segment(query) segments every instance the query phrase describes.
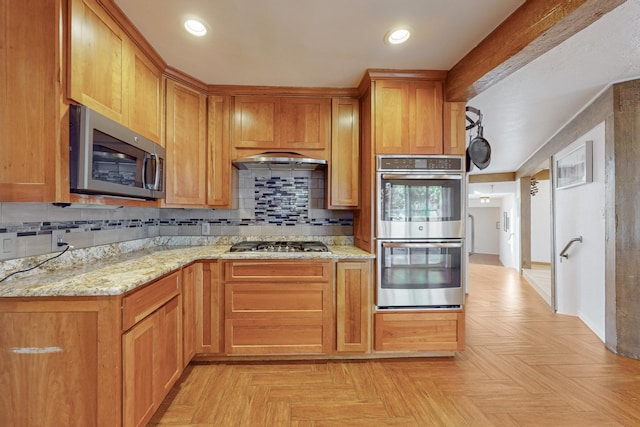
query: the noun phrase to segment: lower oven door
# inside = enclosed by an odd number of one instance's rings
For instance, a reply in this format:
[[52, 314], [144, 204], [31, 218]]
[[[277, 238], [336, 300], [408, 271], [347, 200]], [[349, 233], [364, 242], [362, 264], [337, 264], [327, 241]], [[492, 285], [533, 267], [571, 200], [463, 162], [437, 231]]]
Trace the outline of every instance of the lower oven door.
[[465, 253], [464, 246], [464, 239], [444, 241], [417, 241], [377, 240], [377, 308], [449, 308], [460, 307], [463, 303], [464, 291], [463, 281], [465, 276], [463, 257]]

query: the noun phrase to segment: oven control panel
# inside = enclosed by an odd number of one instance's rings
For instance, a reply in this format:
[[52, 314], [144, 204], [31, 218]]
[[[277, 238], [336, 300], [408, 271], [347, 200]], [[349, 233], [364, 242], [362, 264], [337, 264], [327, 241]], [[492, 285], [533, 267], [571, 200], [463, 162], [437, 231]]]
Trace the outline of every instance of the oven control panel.
[[464, 171], [464, 156], [399, 156], [379, 155], [377, 158], [377, 169], [380, 171], [436, 171], [459, 172]]

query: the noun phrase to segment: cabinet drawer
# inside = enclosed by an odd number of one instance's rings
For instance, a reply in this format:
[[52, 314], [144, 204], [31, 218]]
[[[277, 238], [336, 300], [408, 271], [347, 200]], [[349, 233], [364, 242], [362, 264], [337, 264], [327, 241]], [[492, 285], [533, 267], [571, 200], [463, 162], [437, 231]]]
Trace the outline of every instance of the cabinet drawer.
[[253, 282], [262, 281], [275, 281], [316, 282], [321, 281], [325, 282], [329, 280], [331, 276], [331, 262], [305, 261], [301, 260], [287, 261], [273, 261], [234, 261], [225, 263], [225, 281], [249, 281]]
[[318, 319], [322, 318], [324, 308], [327, 303], [326, 299], [328, 291], [325, 284], [288, 284], [263, 283], [259, 284], [228, 284], [225, 288], [225, 311], [228, 318], [262, 317], [269, 315], [280, 318], [291, 317], [313, 317]]
[[328, 325], [324, 324], [321, 319], [298, 319], [264, 318], [262, 319], [232, 319], [226, 321], [226, 349], [228, 354], [262, 354], [321, 353], [329, 351], [329, 342]]
[[374, 350], [381, 351], [418, 352], [439, 351], [460, 351], [464, 349], [464, 312], [456, 311], [454, 312], [396, 312], [376, 313], [374, 317], [375, 332], [374, 343]]
[[156, 310], [172, 298], [179, 293], [180, 272], [178, 271], [158, 280], [143, 288], [123, 298], [122, 314], [123, 316], [123, 330], [127, 330], [135, 324]]

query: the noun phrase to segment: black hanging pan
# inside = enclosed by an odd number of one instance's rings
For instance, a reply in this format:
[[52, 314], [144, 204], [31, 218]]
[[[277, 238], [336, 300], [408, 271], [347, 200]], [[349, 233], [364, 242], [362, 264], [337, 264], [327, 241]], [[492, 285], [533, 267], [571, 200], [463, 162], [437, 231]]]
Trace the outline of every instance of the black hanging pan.
[[482, 170], [489, 166], [491, 158], [491, 148], [489, 143], [483, 136], [483, 128], [479, 124], [478, 129], [478, 135], [470, 141], [467, 151], [468, 156], [475, 166]]
[[467, 106], [466, 111], [476, 114], [478, 117], [476, 121], [472, 120], [467, 114], [466, 119], [469, 123], [466, 127], [466, 131], [478, 126], [478, 131], [477, 136], [470, 141], [466, 151], [466, 170], [468, 172], [475, 166], [482, 170], [489, 166], [491, 154], [491, 148], [487, 140], [483, 137], [482, 114], [480, 110], [473, 107]]

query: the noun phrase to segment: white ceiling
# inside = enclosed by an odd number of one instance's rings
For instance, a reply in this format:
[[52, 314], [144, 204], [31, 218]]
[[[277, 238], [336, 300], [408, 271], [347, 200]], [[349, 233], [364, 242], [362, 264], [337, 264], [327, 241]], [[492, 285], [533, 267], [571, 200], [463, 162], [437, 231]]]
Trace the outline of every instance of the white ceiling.
[[[168, 64], [208, 84], [322, 87], [356, 87], [366, 68], [449, 70], [521, 4], [522, 0], [363, 0], [198, 0], [186, 1], [164, 0], [114, 0]], [[640, 0], [627, 0], [624, 4], [546, 54], [471, 100], [467, 104], [482, 109], [484, 134], [492, 146], [492, 163], [480, 173], [512, 172], [516, 170], [542, 145], [610, 83], [640, 77]], [[414, 31], [406, 45], [390, 46], [383, 43], [383, 35], [398, 24], [410, 25]], [[183, 31], [182, 22], [188, 16], [197, 16], [205, 21], [210, 31], [204, 38], [195, 38]]]

